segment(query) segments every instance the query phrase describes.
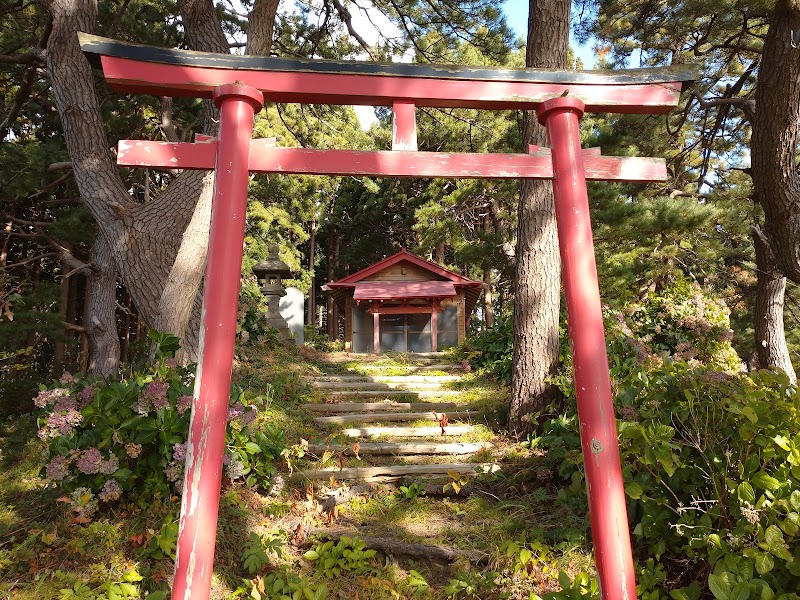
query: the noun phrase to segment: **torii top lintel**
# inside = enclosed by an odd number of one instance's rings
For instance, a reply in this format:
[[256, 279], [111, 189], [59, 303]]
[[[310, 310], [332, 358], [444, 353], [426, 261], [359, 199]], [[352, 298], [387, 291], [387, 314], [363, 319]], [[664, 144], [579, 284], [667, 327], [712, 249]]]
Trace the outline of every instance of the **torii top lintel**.
[[303, 60], [208, 53], [138, 45], [80, 33], [79, 38], [83, 51], [96, 66], [102, 66], [107, 82], [115, 90], [171, 96], [188, 96], [210, 98], [217, 87], [237, 82], [259, 89], [267, 100], [280, 102], [388, 106], [399, 100], [409, 99], [417, 106], [489, 109], [533, 109], [546, 100], [567, 94], [583, 101], [588, 112], [657, 114], [666, 113], [677, 104], [681, 89], [697, 77], [690, 67], [670, 67], [613, 71], [566, 71], [344, 61]]

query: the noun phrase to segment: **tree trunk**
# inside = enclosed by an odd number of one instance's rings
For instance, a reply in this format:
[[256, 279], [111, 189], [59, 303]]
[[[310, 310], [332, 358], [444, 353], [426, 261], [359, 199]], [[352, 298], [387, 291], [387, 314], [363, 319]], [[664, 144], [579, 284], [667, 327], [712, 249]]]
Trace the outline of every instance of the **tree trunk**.
[[[199, 329], [200, 297], [198, 293], [205, 265], [213, 181], [212, 174], [199, 171], [187, 171], [178, 176], [169, 187], [156, 198], [144, 204], [138, 204], [130, 198], [118, 173], [105, 135], [91, 69], [81, 52], [77, 39], [77, 31], [93, 32], [98, 9], [92, 0], [49, 0], [48, 5], [53, 18], [53, 28], [47, 44], [47, 66], [73, 167], [74, 176], [82, 197], [91, 211], [110, 246], [117, 269], [142, 317], [153, 327], [182, 337], [187, 360], [196, 360]], [[229, 48], [211, 0], [183, 0], [180, 4], [189, 48], [213, 52], [228, 52]], [[204, 101], [204, 132], [213, 136], [216, 130], [216, 111], [210, 101]], [[260, 25], [256, 32], [263, 32], [266, 25]]]
[[800, 176], [798, 176], [796, 160], [798, 128], [800, 116], [800, 51], [796, 47], [795, 39], [800, 27], [800, 2], [796, 0], [778, 0], [764, 44], [757, 82], [757, 101], [752, 130], [751, 149], [752, 174], [755, 196], [765, 211], [765, 231], [779, 270], [793, 281], [800, 283]]
[[98, 235], [92, 250], [91, 257], [92, 269], [87, 278], [86, 311], [84, 322], [89, 348], [88, 372], [95, 375], [108, 376], [115, 374], [119, 367], [120, 348], [116, 322], [116, 272], [110, 247], [102, 235]]
[[[483, 280], [484, 284], [483, 293], [483, 299], [484, 331], [491, 329], [494, 323], [494, 312], [492, 286], [491, 267], [487, 265], [483, 270]], [[483, 215], [482, 222], [482, 229], [487, 235], [490, 231], [490, 221], [488, 213]]]
[[316, 312], [316, 284], [315, 267], [316, 257], [315, 258], [316, 249], [317, 222], [315, 218], [312, 222], [309, 245], [309, 269], [311, 273], [311, 279], [308, 297], [307, 319], [306, 323], [313, 326], [315, 324]]
[[[61, 273], [59, 287], [59, 298], [58, 311], [60, 319], [63, 323], [71, 323], [68, 318], [71, 281], [66, 275], [71, 270], [66, 260], [62, 260], [61, 265]], [[55, 339], [54, 349], [53, 364], [51, 376], [57, 379], [63, 373], [66, 353], [66, 340], [69, 333], [65, 328], [64, 336]], [[68, 251], [71, 251], [71, 244], [65, 242], [63, 245]]]
[[[539, 409], [558, 396], [558, 390], [546, 382], [547, 377], [555, 373], [558, 365], [558, 337], [560, 294], [560, 264], [552, 185], [550, 181], [522, 180], [520, 194], [515, 272], [514, 341], [512, 376], [512, 396], [509, 411], [509, 431], [522, 432], [532, 428], [525, 416]], [[530, 0], [530, 7], [526, 67], [564, 69], [567, 65], [570, 6], [569, 0]], [[537, 122], [535, 113], [528, 112], [523, 121], [523, 151], [530, 144], [547, 145], [546, 132]]]
[[754, 318], [757, 358], [761, 366], [771, 366], [784, 370], [793, 382], [796, 378], [784, 337], [783, 310], [786, 276], [800, 284], [800, 182], [796, 162], [798, 123], [800, 116], [800, 52], [796, 47], [795, 32], [800, 31], [800, 3], [796, 0], [778, 0], [764, 44], [757, 82], [757, 100], [752, 124], [751, 153], [752, 177], [755, 197], [765, 212], [764, 232], [754, 228], [754, 239], [758, 271], [756, 304]]
[[[335, 228], [330, 228], [328, 234], [328, 246], [327, 271], [328, 281], [334, 281], [335, 266], [338, 261], [341, 237], [339, 231]], [[328, 294], [327, 305], [327, 331], [328, 337], [332, 340], [338, 339], [338, 312], [332, 294]]]
[[768, 242], [759, 228], [754, 226], [752, 236], [754, 241], [757, 271], [756, 303], [754, 309], [754, 321], [756, 356], [760, 368], [776, 368], [785, 372], [794, 385], [797, 381], [795, 372], [792, 365], [784, 332], [784, 301], [786, 285], [786, 278], [778, 270]]
[[246, 54], [268, 56], [270, 53], [272, 43], [274, 26], [275, 21], [279, 4], [279, 0], [256, 0], [250, 13], [248, 21], [248, 41]]

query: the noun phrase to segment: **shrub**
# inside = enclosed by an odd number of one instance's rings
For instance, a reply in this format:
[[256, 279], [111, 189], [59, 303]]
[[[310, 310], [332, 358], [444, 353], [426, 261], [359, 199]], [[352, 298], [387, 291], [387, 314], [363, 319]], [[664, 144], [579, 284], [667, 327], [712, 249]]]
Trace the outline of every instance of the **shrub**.
[[344, 349], [339, 342], [335, 340], [331, 340], [329, 336], [325, 333], [320, 333], [316, 326], [308, 324], [304, 328], [304, 344], [322, 352], [331, 352]]
[[[800, 435], [800, 399], [785, 375], [764, 371], [746, 374], [697, 369], [685, 361], [642, 364], [629, 361], [636, 349], [628, 348], [627, 359], [615, 356], [616, 403], [625, 487], [637, 556], [643, 561], [649, 557], [665, 566], [668, 577], [661, 587], [677, 599], [698, 597], [698, 584], [720, 600], [749, 597], [789, 599], [800, 586]], [[581, 472], [583, 463], [576, 416], [571, 413], [549, 421], [540, 445], [548, 450], [548, 462], [562, 477], [573, 480], [572, 493], [582, 494]]]
[[501, 319], [498, 319], [493, 328], [470, 337], [458, 351], [477, 373], [486, 375], [501, 382], [510, 384], [512, 369], [513, 347], [513, 315], [508, 315]]
[[[174, 492], [181, 492], [194, 379], [194, 371], [177, 365], [172, 357], [179, 346], [177, 338], [151, 331], [151, 337], [157, 344], [154, 363], [143, 371], [136, 371], [119, 380], [105, 381], [66, 374], [57, 382], [41, 390], [33, 402], [40, 410], [38, 436], [48, 443], [48, 459], [43, 475], [69, 493], [69, 506], [78, 518], [91, 519], [100, 504], [116, 501], [124, 494], [167, 497]], [[250, 429], [262, 399], [236, 391], [229, 408], [225, 473], [231, 480], [246, 478], [247, 483], [266, 485], [284, 446], [283, 432], [268, 429], [251, 435]]]

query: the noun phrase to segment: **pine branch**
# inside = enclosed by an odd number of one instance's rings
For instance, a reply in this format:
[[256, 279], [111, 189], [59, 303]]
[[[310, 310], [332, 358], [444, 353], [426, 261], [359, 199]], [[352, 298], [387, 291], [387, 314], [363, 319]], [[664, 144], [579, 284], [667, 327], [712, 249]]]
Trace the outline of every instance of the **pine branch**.
[[[81, 271], [93, 268], [88, 264], [76, 258], [69, 249], [60, 244], [45, 232], [43, 228], [48, 223], [30, 221], [10, 216], [10, 220], [17, 225], [32, 228], [36, 233], [37, 238], [42, 244], [50, 247], [57, 252], [43, 255], [44, 256], [59, 256], [60, 260], [72, 270], [66, 277]], [[13, 267], [23, 263], [18, 263]]]
[[43, 59], [40, 53], [36, 52], [29, 52], [22, 54], [0, 54], [0, 63], [9, 64], [30, 65], [43, 63]]
[[352, 16], [348, 9], [342, 4], [340, 0], [331, 0], [338, 13], [340, 18], [346, 27], [350, 36], [354, 38], [370, 57], [373, 61], [377, 60], [369, 45], [359, 33], [354, 29], [352, 22]]
[[168, 97], [162, 97], [161, 106], [161, 122], [159, 126], [167, 141], [172, 142], [181, 142], [175, 128], [172, 116], [172, 98]]
[[116, 31], [120, 25], [130, 3], [130, 0], [124, 0], [122, 5], [119, 10], [114, 20], [114, 21], [106, 32], [105, 37], [113, 38]]
[[50, 252], [30, 257], [12, 264], [7, 264], [5, 269], [10, 269], [18, 267], [49, 257], [56, 257], [59, 255], [54, 252]]
[[745, 114], [750, 121], [755, 113], [756, 101], [750, 98], [735, 98], [721, 97], [708, 100], [703, 100], [698, 94], [694, 94], [699, 106], [704, 109], [717, 106], [728, 105], [734, 106], [740, 108]]
[[16, 120], [20, 112], [30, 96], [33, 89], [37, 71], [35, 67], [29, 66], [26, 70], [21, 83], [16, 93], [6, 116], [0, 124], [0, 140], [5, 140], [7, 136], [12, 123]]

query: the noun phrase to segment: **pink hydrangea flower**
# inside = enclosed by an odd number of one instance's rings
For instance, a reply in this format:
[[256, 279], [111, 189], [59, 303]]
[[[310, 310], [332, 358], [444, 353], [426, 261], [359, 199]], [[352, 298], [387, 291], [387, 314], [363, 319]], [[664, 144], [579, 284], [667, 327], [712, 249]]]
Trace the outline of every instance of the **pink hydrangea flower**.
[[79, 409], [75, 400], [72, 396], [62, 396], [57, 399], [53, 408], [53, 412], [59, 412]]
[[57, 456], [48, 463], [45, 468], [47, 477], [55, 481], [61, 481], [68, 475], [69, 471], [70, 459], [63, 456]]
[[83, 473], [88, 474], [95, 474], [99, 472], [103, 462], [102, 455], [100, 451], [96, 448], [92, 447], [82, 453], [76, 464], [77, 468]]
[[57, 388], [50, 390], [42, 390], [34, 399], [34, 404], [39, 408], [44, 408], [49, 405], [53, 405], [58, 398], [69, 395], [69, 390], [64, 388]]
[[81, 408], [90, 405], [93, 401], [99, 386], [95, 383], [93, 383], [77, 393], [78, 405]]
[[109, 502], [117, 500], [122, 496], [122, 489], [117, 481], [113, 479], [109, 479], [104, 484], [102, 489], [98, 495], [99, 499], [104, 502]]
[[177, 409], [180, 414], [184, 414], [192, 405], [193, 400], [193, 396], [189, 395], [184, 395], [179, 397], [177, 404]]
[[177, 462], [181, 463], [185, 461], [186, 453], [186, 443], [180, 443], [174, 445], [173, 452], [173, 460]]
[[83, 418], [79, 411], [72, 409], [61, 412], [54, 412], [47, 416], [44, 427], [38, 431], [38, 437], [44, 441], [50, 438], [54, 438], [60, 436], [67, 436], [73, 433], [74, 427], [80, 423]]

